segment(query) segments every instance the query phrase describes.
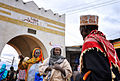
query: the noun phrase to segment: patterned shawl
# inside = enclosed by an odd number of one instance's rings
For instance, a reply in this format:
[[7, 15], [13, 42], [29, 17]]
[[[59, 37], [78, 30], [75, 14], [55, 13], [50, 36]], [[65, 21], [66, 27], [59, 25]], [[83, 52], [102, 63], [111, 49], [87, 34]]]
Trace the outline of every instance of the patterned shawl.
[[120, 62], [117, 55], [115, 50], [112, 44], [107, 40], [106, 39], [105, 35], [101, 32], [96, 30], [94, 30], [85, 38], [84, 43], [82, 49], [80, 60], [80, 64], [81, 62], [80, 67], [82, 70], [83, 66], [83, 62], [82, 64], [83, 60], [82, 59], [83, 55], [86, 51], [95, 47], [99, 49], [99, 50], [105, 54], [105, 57], [106, 55], [109, 61], [110, 67], [111, 69], [112, 67], [112, 62], [117, 68], [118, 66], [119, 73], [120, 71]]
[[[32, 58], [25, 62], [28, 64], [33, 64], [41, 61], [43, 63], [44, 58], [43, 57], [42, 50], [40, 48], [36, 48], [33, 50], [32, 57]], [[34, 57], [36, 50], [40, 50], [40, 54], [39, 57], [35, 58], [35, 55]]]

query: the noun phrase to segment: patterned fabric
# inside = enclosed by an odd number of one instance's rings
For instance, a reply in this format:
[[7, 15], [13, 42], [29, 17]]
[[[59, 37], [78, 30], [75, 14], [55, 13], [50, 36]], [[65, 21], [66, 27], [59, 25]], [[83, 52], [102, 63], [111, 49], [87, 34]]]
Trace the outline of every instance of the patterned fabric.
[[19, 74], [18, 79], [23, 80], [25, 80], [25, 74], [26, 74], [25, 70], [19, 70]]
[[[32, 56], [33, 57], [25, 62], [22, 62], [22, 65], [17, 66], [21, 69], [27, 69], [28, 68], [28, 64], [30, 64], [30, 67], [33, 63], [34, 64], [41, 61], [43, 63], [44, 58], [43, 57], [42, 50], [39, 48], [35, 48], [33, 51]], [[35, 51], [39, 49], [40, 50], [40, 54], [39, 57], [35, 58], [35, 57], [34, 54], [35, 56]]]
[[3, 64], [0, 70], [0, 81], [6, 78], [7, 76], [8, 71], [6, 69], [6, 64]]
[[[83, 65], [82, 61], [82, 57], [83, 55], [86, 51], [95, 47], [99, 49], [99, 50], [105, 54], [105, 57], [106, 55], [109, 61], [110, 66], [112, 69], [112, 64], [110, 63], [112, 63], [117, 67], [118, 67], [119, 72], [120, 70], [120, 62], [118, 58], [115, 50], [112, 44], [107, 40], [106, 39], [105, 35], [101, 32], [96, 30], [94, 30], [85, 38], [83, 47], [82, 48], [82, 53], [80, 59], [80, 63], [81, 63], [80, 67], [82, 68], [83, 66], [81, 65]], [[92, 43], [89, 43], [90, 42]]]
[[4, 69], [4, 71], [0, 73], [0, 81], [3, 80], [3, 77], [2, 77], [5, 71]]
[[[26, 63], [31, 64], [33, 64], [39, 61], [43, 62], [44, 58], [43, 57], [42, 50], [40, 48], [36, 48], [33, 50], [32, 57], [32, 58], [27, 61], [26, 62]], [[39, 57], [35, 58], [35, 55], [34, 57], [36, 50], [40, 50], [40, 54]]]
[[[42, 63], [44, 59], [43, 57], [42, 50], [40, 48], [36, 48], [33, 50], [32, 57], [32, 58], [24, 62], [25, 61], [23, 61], [18, 64], [18, 68], [24, 70], [22, 69], [27, 69], [26, 73], [25, 80], [26, 81], [28, 80], [30, 74], [29, 73], [30, 71], [34, 71], [32, 69], [32, 67], [37, 65], [39, 63]], [[35, 57], [36, 49], [37, 51], [40, 50], [40, 54], [36, 59]], [[36, 68], [33, 69], [36, 70]], [[40, 65], [41, 64], [39, 64], [39, 65]], [[34, 77], [34, 76], [33, 75], [33, 77]], [[29, 80], [29, 81], [30, 81], [31, 80]]]
[[82, 26], [89, 25], [98, 25], [98, 16], [96, 15], [84, 15], [80, 16], [80, 26], [81, 26], [84, 25]]

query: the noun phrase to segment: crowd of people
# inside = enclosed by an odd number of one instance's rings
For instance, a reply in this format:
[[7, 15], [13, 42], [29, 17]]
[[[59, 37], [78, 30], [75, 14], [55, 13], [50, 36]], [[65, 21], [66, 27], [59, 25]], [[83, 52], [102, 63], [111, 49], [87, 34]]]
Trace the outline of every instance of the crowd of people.
[[[21, 75], [21, 70], [17, 70], [15, 71], [13, 66], [10, 67], [10, 70], [7, 70], [6, 68], [6, 64], [4, 64], [1, 66], [0, 73], [0, 81], [20, 81], [25, 81], [25, 72], [22, 79], [22, 80], [21, 79], [22, 73]], [[25, 71], [24, 69], [23, 71]]]
[[100, 31], [98, 31], [98, 16], [94, 15], [84, 15], [80, 17], [80, 32], [83, 37], [84, 42], [82, 48], [82, 50], [80, 56], [80, 64], [78, 67], [78, 71], [76, 72], [72, 72], [72, 70], [70, 64], [65, 57], [62, 56], [62, 48], [59, 46], [53, 46], [53, 47], [50, 52], [50, 57], [49, 57], [45, 59], [44, 58], [42, 51], [40, 48], [37, 48], [33, 49], [32, 56], [32, 58], [26, 57], [22, 56], [24, 55], [19, 55], [20, 59], [18, 66], [18, 70], [16, 71], [14, 71], [14, 67], [12, 66], [10, 67], [10, 71], [8, 71], [6, 70], [6, 66], [7, 65], [3, 64], [0, 70], [0, 81], [120, 81], [120, 62], [116, 52], [113, 46], [106, 38], [104, 34]]
[[16, 71], [14, 71], [14, 67], [12, 66], [10, 67], [10, 71], [8, 71], [6, 70], [6, 66], [4, 63], [3, 66], [1, 68], [0, 74], [2, 74], [1, 77], [0, 75], [1, 79], [0, 81], [44, 81], [42, 80], [47, 81], [63, 81], [70, 80], [70, 78], [72, 75], [72, 71], [71, 67], [69, 63], [65, 57], [61, 56], [62, 52], [60, 47], [59, 46], [55, 46], [57, 47], [52, 48], [50, 52], [50, 57], [44, 60], [42, 52], [43, 51], [39, 48], [35, 48], [32, 53], [32, 58], [24, 57], [23, 55], [19, 55], [20, 59], [18, 66], [18, 70]]

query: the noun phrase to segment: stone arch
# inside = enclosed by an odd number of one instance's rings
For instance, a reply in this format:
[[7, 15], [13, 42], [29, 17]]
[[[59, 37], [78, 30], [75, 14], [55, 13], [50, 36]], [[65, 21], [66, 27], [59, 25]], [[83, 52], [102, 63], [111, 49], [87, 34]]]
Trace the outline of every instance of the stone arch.
[[19, 54], [23, 54], [25, 56], [31, 57], [32, 51], [33, 49], [37, 47], [41, 48], [45, 59], [46, 57], [47, 59], [48, 55], [46, 48], [42, 42], [40, 40], [33, 36], [29, 35], [19, 35], [21, 36], [17, 36], [11, 39], [7, 44], [11, 45], [14, 49], [15, 48], [18, 53]]

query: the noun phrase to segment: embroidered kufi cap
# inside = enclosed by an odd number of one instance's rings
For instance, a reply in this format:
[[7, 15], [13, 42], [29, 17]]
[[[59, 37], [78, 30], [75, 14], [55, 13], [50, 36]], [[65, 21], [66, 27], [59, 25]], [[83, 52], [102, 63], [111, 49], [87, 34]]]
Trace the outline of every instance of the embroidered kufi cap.
[[80, 26], [87, 25], [97, 25], [98, 27], [98, 16], [96, 15], [84, 15], [80, 16]]

